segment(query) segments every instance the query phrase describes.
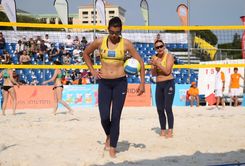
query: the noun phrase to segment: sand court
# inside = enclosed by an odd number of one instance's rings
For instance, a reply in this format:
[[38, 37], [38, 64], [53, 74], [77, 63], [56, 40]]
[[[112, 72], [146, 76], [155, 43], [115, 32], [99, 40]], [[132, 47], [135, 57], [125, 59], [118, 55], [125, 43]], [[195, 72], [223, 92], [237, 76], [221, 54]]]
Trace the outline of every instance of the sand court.
[[227, 107], [223, 110], [210, 109], [210, 107], [174, 107], [175, 122], [174, 127], [174, 137], [168, 139], [159, 136], [160, 130], [156, 108], [152, 107], [125, 107], [122, 114], [120, 134], [117, 150], [117, 159], [110, 158], [108, 152], [103, 150], [104, 146], [105, 136], [100, 123], [98, 110], [95, 106], [94, 108], [78, 108], [74, 115], [66, 114], [64, 110], [59, 110], [56, 116], [52, 115], [52, 110], [17, 110], [17, 116], [11, 115], [11, 111], [7, 111], [7, 116], [0, 116], [0, 165], [68, 165], [112, 165], [116, 164], [121, 165], [197, 165], [215, 165], [231, 163], [245, 163], [245, 125], [244, 121], [245, 117], [245, 107]]

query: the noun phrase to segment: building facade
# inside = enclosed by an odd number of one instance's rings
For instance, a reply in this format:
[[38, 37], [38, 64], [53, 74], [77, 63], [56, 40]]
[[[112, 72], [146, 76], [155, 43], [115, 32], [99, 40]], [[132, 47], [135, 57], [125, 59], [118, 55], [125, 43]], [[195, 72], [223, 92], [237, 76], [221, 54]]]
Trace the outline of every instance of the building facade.
[[[79, 9], [78, 20], [74, 20], [74, 24], [75, 22], [78, 24], [94, 24], [94, 6], [91, 4], [87, 4], [89, 5], [83, 5], [79, 7]], [[110, 4], [111, 3], [105, 2], [105, 8], [106, 24], [108, 23], [111, 18], [117, 16], [121, 19], [124, 24], [125, 21], [125, 14], [126, 10], [119, 6]], [[97, 25], [101, 25], [101, 19], [96, 10], [95, 15], [95, 24]]]

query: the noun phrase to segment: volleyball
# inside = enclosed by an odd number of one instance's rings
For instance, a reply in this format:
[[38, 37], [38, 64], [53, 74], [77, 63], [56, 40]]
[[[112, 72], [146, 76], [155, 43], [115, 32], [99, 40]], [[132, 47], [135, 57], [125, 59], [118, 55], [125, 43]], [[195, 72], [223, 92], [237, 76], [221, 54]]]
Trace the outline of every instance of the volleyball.
[[124, 69], [127, 74], [133, 75], [138, 74], [138, 73], [140, 70], [140, 65], [139, 61], [133, 58], [129, 58], [131, 59], [127, 59], [124, 64]]

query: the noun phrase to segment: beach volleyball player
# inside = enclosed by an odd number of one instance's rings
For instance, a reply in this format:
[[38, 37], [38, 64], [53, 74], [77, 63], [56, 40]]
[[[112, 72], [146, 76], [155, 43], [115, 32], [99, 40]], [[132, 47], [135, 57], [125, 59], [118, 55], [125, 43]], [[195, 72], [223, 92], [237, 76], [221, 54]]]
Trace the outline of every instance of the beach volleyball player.
[[[174, 99], [175, 89], [175, 85], [174, 78], [172, 74], [172, 70], [174, 62], [174, 59], [172, 55], [167, 52], [165, 48], [165, 43], [161, 40], [159, 39], [155, 41], [155, 48], [157, 52], [157, 54], [153, 56], [152, 57], [151, 63], [152, 67], [152, 76], [156, 76], [156, 90], [155, 95], [157, 110], [159, 117], [161, 131], [160, 135], [169, 138], [173, 136], [173, 132], [174, 118], [172, 108], [173, 101]], [[168, 126], [168, 130], [166, 130], [166, 114], [167, 116]]]
[[[126, 96], [127, 92], [127, 80], [126, 75], [124, 69], [124, 63], [125, 53], [128, 51], [133, 58], [137, 59], [140, 63], [141, 67], [140, 74], [141, 82], [137, 89], [137, 94], [140, 95], [144, 93], [145, 89], [145, 81], [144, 83], [145, 74], [144, 63], [140, 56], [135, 49], [133, 45], [129, 40], [122, 38], [121, 34], [122, 28], [122, 23], [120, 17], [113, 17], [109, 22], [108, 30], [110, 35], [95, 40], [86, 48], [83, 54], [84, 59], [90, 71], [95, 78], [98, 79], [98, 102], [100, 114], [101, 121], [105, 134], [106, 134], [105, 149], [108, 150], [111, 157], [116, 157], [116, 149], [119, 136], [120, 120], [121, 114]], [[99, 49], [100, 53], [101, 61], [101, 67], [100, 71], [95, 70], [89, 56], [95, 49]]]

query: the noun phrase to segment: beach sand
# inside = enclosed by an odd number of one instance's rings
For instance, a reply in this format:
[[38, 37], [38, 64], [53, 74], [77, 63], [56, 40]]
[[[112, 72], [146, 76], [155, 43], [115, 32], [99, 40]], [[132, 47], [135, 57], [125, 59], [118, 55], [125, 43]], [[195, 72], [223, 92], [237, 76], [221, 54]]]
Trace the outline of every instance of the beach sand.
[[0, 116], [0, 165], [9, 165], [26, 166], [33, 165], [42, 166], [46, 165], [59, 166], [115, 165], [116, 164], [121, 166], [156, 165], [180, 166], [189, 165], [215, 165], [237, 163], [245, 163], [245, 107], [227, 107], [223, 110], [215, 110], [210, 107], [174, 107], [175, 124], [174, 127], [174, 137], [167, 139], [158, 135], [160, 131], [158, 117], [155, 107], [125, 107], [122, 113], [120, 135], [117, 150], [119, 151], [115, 159], [110, 158], [108, 152], [103, 150], [105, 137], [103, 130], [100, 123], [98, 108], [81, 108], [77, 109], [74, 115], [66, 114], [64, 110], [59, 109], [57, 116], [52, 115], [52, 110], [17, 110], [17, 116], [12, 115], [10, 110], [7, 111], [7, 116]]

